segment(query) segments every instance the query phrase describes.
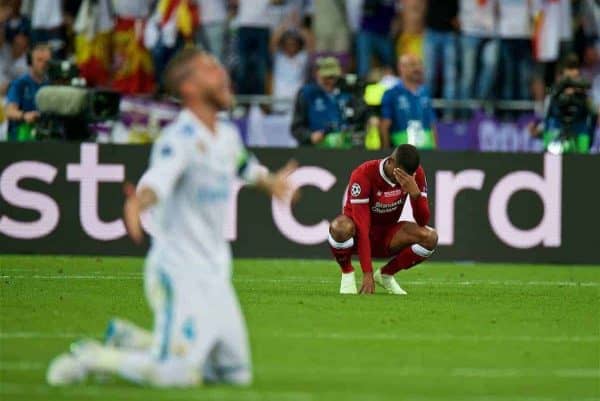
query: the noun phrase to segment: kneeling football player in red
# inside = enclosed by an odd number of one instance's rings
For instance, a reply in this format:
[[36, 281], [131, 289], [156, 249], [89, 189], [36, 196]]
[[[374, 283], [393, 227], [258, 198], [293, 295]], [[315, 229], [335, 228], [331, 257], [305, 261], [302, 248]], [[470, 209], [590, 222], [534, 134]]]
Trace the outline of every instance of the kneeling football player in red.
[[[357, 290], [353, 267], [351, 263], [352, 254], [358, 253], [363, 275], [363, 282], [359, 293], [372, 294], [376, 282], [391, 294], [406, 295], [394, 278], [394, 274], [419, 264], [431, 255], [437, 245], [437, 232], [432, 228], [427, 226], [430, 216], [427, 194], [427, 185], [424, 171], [420, 164], [420, 155], [414, 146], [405, 144], [396, 148], [390, 157], [365, 162], [352, 172], [342, 214], [332, 221], [329, 232], [329, 243], [333, 254], [342, 270], [342, 276], [340, 290], [340, 294], [356, 294]], [[416, 223], [399, 220], [406, 201], [410, 201]], [[372, 258], [392, 258], [387, 264], [373, 273]]]

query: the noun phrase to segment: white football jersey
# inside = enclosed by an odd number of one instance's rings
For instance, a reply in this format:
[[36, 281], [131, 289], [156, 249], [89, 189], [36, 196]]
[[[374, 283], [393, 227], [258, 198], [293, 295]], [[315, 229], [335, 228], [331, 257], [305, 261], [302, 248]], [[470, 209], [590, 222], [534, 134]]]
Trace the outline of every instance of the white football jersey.
[[150, 164], [140, 186], [148, 186], [157, 194], [159, 201], [152, 211], [154, 234], [151, 249], [148, 257], [152, 264], [177, 274], [228, 279], [231, 274], [231, 250], [224, 233], [224, 222], [234, 182], [237, 176], [251, 184], [266, 170], [245, 150], [237, 128], [231, 123], [219, 120], [214, 134], [188, 110], [183, 110], [153, 146]]

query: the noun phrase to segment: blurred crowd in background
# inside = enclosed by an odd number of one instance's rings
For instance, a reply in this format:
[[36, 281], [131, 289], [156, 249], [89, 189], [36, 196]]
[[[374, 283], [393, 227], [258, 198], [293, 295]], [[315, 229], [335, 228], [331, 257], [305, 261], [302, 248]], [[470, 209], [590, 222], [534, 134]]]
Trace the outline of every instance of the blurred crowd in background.
[[[535, 101], [540, 115], [549, 108], [548, 94], [567, 69], [569, 77], [590, 83], [584, 88], [595, 111], [600, 106], [600, 0], [153, 0], [1, 0], [0, 7], [0, 95], [8, 98], [6, 115], [15, 131], [18, 123], [28, 125], [38, 118], [32, 95], [46, 82], [42, 70], [49, 60], [71, 60], [87, 87], [110, 89], [124, 95], [163, 97], [163, 71], [176, 52], [187, 46], [199, 46], [217, 57], [231, 73], [234, 90], [239, 96], [271, 95], [268, 112], [290, 115], [292, 133], [300, 144], [319, 144], [336, 132], [376, 129], [382, 146], [388, 144], [394, 130], [407, 135], [419, 120], [418, 131], [435, 131], [434, 120], [453, 121], [470, 115], [460, 112], [460, 101]], [[433, 112], [431, 97], [445, 102], [438, 116]], [[383, 96], [400, 83], [402, 91]], [[436, 132], [428, 133], [427, 143], [435, 141]], [[279, 103], [271, 99], [287, 99]]]
[[397, 57], [409, 53], [419, 55], [424, 61], [426, 82], [433, 96], [448, 99], [528, 99], [544, 96], [544, 86], [550, 85], [554, 79], [555, 65], [562, 55], [573, 52], [579, 56], [584, 77], [598, 81], [600, 61], [600, 4], [594, 0], [238, 0], [4, 0], [0, 9], [0, 23], [3, 29], [0, 38], [0, 92], [5, 93], [9, 82], [25, 72], [27, 49], [39, 42], [49, 43], [56, 59], [74, 58], [88, 84], [114, 88], [123, 93], [146, 94], [160, 90], [161, 75], [168, 60], [180, 48], [187, 45], [198, 45], [214, 54], [231, 70], [237, 94], [271, 94], [277, 97], [293, 97], [300, 86], [312, 78], [311, 67], [316, 57], [326, 55], [337, 57], [344, 72], [355, 72], [359, 78], [375, 80], [395, 68]]

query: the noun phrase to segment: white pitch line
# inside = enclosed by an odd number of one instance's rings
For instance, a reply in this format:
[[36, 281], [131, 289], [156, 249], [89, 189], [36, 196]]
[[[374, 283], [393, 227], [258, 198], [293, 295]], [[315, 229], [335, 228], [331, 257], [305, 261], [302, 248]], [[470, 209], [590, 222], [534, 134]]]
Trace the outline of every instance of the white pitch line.
[[[312, 394], [307, 392], [242, 390], [231, 393], [225, 393], [212, 391], [208, 394], [202, 391], [191, 392], [184, 389], [179, 391], [175, 390], [170, 392], [166, 395], [166, 399], [187, 401], [194, 400], [206, 400], [208, 395], [210, 400], [244, 400], [261, 401], [267, 399], [274, 399], [284, 401], [311, 401], [315, 399]], [[73, 398], [79, 400], [83, 397], [88, 398], [98, 398], [102, 400], [112, 399], [111, 394], [114, 391], [114, 397], [119, 399], [148, 401], [148, 392], [140, 391], [135, 387], [115, 387], [110, 385], [102, 386], [86, 386], [64, 387], [60, 394], [61, 398]], [[47, 395], [51, 392], [49, 386], [35, 386], [18, 383], [0, 382], [0, 394], [6, 394], [21, 395], [26, 394]]]
[[88, 338], [94, 338], [98, 335], [79, 333], [63, 333], [65, 332], [57, 333], [31, 332], [0, 332], [0, 339], [65, 339]]
[[1, 275], [0, 279], [29, 279], [52, 280], [139, 280], [143, 277], [140, 275], [121, 275], [117, 276], [113, 275], [33, 275], [29, 276], [25, 275]]
[[[600, 286], [600, 282], [586, 281], [529, 281], [507, 280], [479, 280], [457, 281], [425, 280], [401, 280], [401, 284], [410, 285], [425, 286], [429, 285], [470, 286], [495, 285], [500, 286], [531, 286], [572, 287], [596, 287]], [[137, 273], [126, 273], [117, 275], [62, 275], [0, 275], [0, 279], [12, 279], [16, 280], [27, 279], [52, 280], [141, 280], [144, 275]], [[289, 277], [278, 279], [270, 279], [237, 277], [233, 280], [239, 284], [256, 282], [265, 283], [287, 283], [291, 282], [328, 284], [337, 283], [338, 279], [309, 279], [302, 277]]]
[[[285, 332], [281, 333], [271, 333], [267, 337], [276, 338], [338, 340], [348, 341], [351, 340], [379, 340], [383, 341], [387, 340], [411, 342], [419, 341], [428, 342], [534, 342], [559, 343], [600, 343], [600, 336], [486, 336], [464, 335], [429, 335], [417, 334], [413, 335], [395, 334], [378, 334], [334, 333], [316, 333], [308, 332], [292, 333]], [[66, 339], [89, 338], [97, 338], [99, 335], [80, 333], [55, 333], [33, 332], [0, 332], [0, 339]]]
[[532, 368], [523, 369], [517, 368], [508, 368], [500, 369], [494, 368], [490, 369], [474, 368], [454, 368], [449, 371], [450, 376], [457, 377], [498, 378], [521, 377], [546, 377], [569, 378], [600, 378], [600, 369], [595, 368], [565, 369], [554, 369], [546, 371]]
[[45, 370], [47, 367], [47, 365], [40, 362], [30, 361], [0, 361], [0, 371], [32, 371]]
[[[525, 368], [482, 368], [464, 367], [446, 368], [401, 367], [400, 368], [378, 373], [380, 375], [387, 375], [395, 377], [429, 377], [446, 376], [466, 378], [491, 378], [532, 377], [582, 378], [587, 379], [600, 378], [600, 369], [596, 368], [561, 368], [547, 369]], [[36, 371], [45, 370], [48, 366], [38, 361], [22, 361], [12, 362], [0, 361], [0, 371]], [[335, 371], [341, 374], [359, 374], [364, 371], [359, 367], [344, 367]], [[279, 371], [287, 367], [277, 367], [269, 366], [270, 369], [275, 369]]]
[[274, 337], [304, 338], [319, 339], [344, 340], [384, 340], [405, 341], [410, 342], [414, 341], [437, 342], [452, 342], [456, 341], [473, 342], [537, 342], [560, 343], [595, 343], [600, 342], [600, 336], [528, 336], [524, 335], [518, 336], [487, 336], [465, 335], [428, 335], [418, 334], [414, 335], [392, 334], [378, 334], [334, 333], [282, 333], [279, 335], [275, 334]]

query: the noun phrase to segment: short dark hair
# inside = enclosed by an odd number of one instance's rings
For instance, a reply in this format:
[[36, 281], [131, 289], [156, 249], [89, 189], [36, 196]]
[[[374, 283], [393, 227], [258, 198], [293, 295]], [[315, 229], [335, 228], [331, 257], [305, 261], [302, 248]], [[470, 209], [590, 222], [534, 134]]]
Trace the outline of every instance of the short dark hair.
[[413, 174], [418, 168], [420, 164], [420, 156], [418, 151], [416, 147], [412, 145], [408, 144], [404, 144], [399, 146], [393, 151], [392, 156], [397, 165], [405, 170], [409, 174]]
[[294, 30], [286, 30], [281, 36], [277, 44], [280, 49], [286, 41], [289, 40], [294, 40], [298, 46], [299, 50], [303, 49], [305, 44], [304, 40], [300, 34]]
[[565, 70], [570, 69], [579, 69], [580, 67], [580, 61], [578, 56], [574, 53], [569, 53], [562, 59], [559, 65], [559, 73], [561, 73], [562, 74]]
[[172, 95], [178, 97], [180, 96], [180, 88], [182, 83], [189, 77], [193, 70], [191, 63], [194, 60], [198, 57], [205, 55], [205, 52], [195, 47], [188, 47], [190, 48], [185, 48], [178, 52], [168, 63], [165, 72], [165, 83], [167, 91]]

